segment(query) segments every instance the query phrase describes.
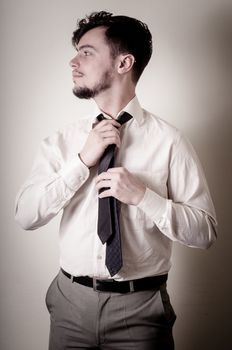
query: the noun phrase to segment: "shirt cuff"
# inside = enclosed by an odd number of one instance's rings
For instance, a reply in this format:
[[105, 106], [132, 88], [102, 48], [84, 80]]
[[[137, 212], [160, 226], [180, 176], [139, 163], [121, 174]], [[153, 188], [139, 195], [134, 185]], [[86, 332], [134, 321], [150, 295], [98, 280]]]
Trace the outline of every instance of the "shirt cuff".
[[77, 156], [66, 164], [59, 172], [65, 183], [71, 190], [76, 192], [87, 179], [88, 179], [89, 175], [89, 169], [80, 159], [78, 155]]
[[140, 209], [157, 224], [162, 225], [165, 221], [167, 217], [167, 214], [169, 210], [170, 202], [168, 199], [162, 197], [147, 187], [144, 196], [140, 202], [137, 206]]

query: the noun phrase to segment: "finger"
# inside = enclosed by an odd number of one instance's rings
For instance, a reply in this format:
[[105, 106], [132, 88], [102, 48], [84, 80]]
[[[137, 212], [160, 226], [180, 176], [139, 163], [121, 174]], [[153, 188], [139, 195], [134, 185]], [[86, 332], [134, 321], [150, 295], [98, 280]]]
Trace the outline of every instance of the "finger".
[[108, 188], [110, 189], [112, 184], [111, 180], [101, 180], [103, 181], [99, 181], [96, 185], [97, 190], [99, 190], [103, 188]]
[[117, 137], [113, 136], [115, 137], [111, 137], [105, 138], [103, 139], [103, 143], [105, 147], [105, 148], [110, 145], [113, 144], [114, 144], [119, 148], [121, 144], [121, 141], [119, 137]]
[[108, 125], [110, 124], [106, 125], [96, 130], [95, 128], [95, 130], [99, 133], [101, 134], [108, 131], [114, 132], [118, 134], [120, 134], [120, 129], [114, 126], [115, 125]]
[[112, 175], [110, 173], [106, 172], [102, 172], [102, 173], [98, 175], [95, 181], [96, 181], [96, 184], [101, 181], [110, 180], [112, 179]]
[[117, 131], [111, 130], [113, 131], [105, 131], [100, 133], [100, 137], [104, 138], [115, 137], [119, 137], [119, 133]]
[[109, 126], [113, 126], [117, 128], [120, 128], [121, 124], [116, 121], [112, 119], [113, 120], [105, 120], [107, 119], [103, 120], [96, 125], [95, 129], [97, 130], [103, 128], [101, 127]]
[[111, 174], [117, 173], [115, 174], [121, 173], [126, 171], [126, 169], [122, 167], [113, 167], [115, 168], [110, 168], [106, 171], [109, 173], [113, 173]]
[[107, 171], [103, 172], [97, 176], [96, 181], [97, 182], [103, 180], [112, 180], [116, 179], [118, 174], [119, 174], [119, 171], [114, 171], [117, 169], [122, 169], [120, 168], [109, 168]]
[[112, 197], [113, 196], [112, 193], [111, 189], [107, 190], [106, 190], [100, 193], [98, 196], [100, 198]]
[[119, 127], [118, 126], [111, 123], [108, 123], [104, 124], [106, 123], [102, 124], [100, 123], [99, 122], [98, 127], [97, 129], [95, 128], [97, 130], [111, 130], [116, 129], [114, 130], [119, 130]]

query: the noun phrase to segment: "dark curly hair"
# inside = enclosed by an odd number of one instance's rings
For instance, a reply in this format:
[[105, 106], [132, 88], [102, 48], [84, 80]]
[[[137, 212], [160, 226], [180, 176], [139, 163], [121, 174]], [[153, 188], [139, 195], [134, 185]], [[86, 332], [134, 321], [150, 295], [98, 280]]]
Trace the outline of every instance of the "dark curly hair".
[[133, 66], [133, 78], [136, 83], [149, 61], [152, 54], [152, 36], [146, 24], [136, 19], [126, 16], [115, 16], [111, 13], [103, 11], [98, 12], [94, 12], [77, 22], [77, 29], [73, 32], [72, 43], [75, 48], [81, 38], [87, 31], [100, 26], [106, 27], [105, 38], [106, 36], [106, 41], [110, 48], [112, 57], [115, 58], [118, 54], [125, 53], [129, 53], [133, 55], [135, 59], [135, 62]]

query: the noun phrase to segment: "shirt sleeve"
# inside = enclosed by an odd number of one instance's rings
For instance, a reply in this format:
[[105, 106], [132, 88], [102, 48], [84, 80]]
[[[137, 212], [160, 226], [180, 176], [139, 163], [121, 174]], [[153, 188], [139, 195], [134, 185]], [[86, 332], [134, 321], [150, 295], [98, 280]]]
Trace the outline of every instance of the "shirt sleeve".
[[16, 198], [15, 211], [15, 218], [22, 228], [28, 230], [32, 230], [42, 226], [49, 222], [59, 211], [65, 207], [89, 177], [89, 170], [80, 159], [77, 153], [71, 157], [67, 157], [67, 151], [65, 142], [61, 133], [57, 132], [54, 136], [46, 139], [42, 142], [30, 174], [28, 178], [21, 188]]
[[170, 155], [170, 159], [167, 183], [168, 198], [163, 198], [149, 188], [147, 188], [144, 196], [138, 207], [146, 213], [153, 221], [160, 231], [172, 241], [177, 241], [187, 246], [201, 248], [207, 248], [216, 240], [217, 234], [217, 224], [215, 210], [201, 165], [193, 148], [187, 140], [180, 135], [178, 140], [175, 144]]

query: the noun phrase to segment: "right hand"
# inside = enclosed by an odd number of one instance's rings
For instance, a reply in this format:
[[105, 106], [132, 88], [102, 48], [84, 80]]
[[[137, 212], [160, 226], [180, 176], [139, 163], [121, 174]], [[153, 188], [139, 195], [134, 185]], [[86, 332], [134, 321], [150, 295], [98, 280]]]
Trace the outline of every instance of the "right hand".
[[91, 131], [88, 136], [83, 148], [79, 154], [80, 158], [85, 165], [90, 168], [95, 165], [102, 155], [107, 147], [111, 144], [115, 144], [119, 148], [121, 144], [119, 127], [122, 125], [115, 120], [111, 120], [105, 119], [98, 123]]

